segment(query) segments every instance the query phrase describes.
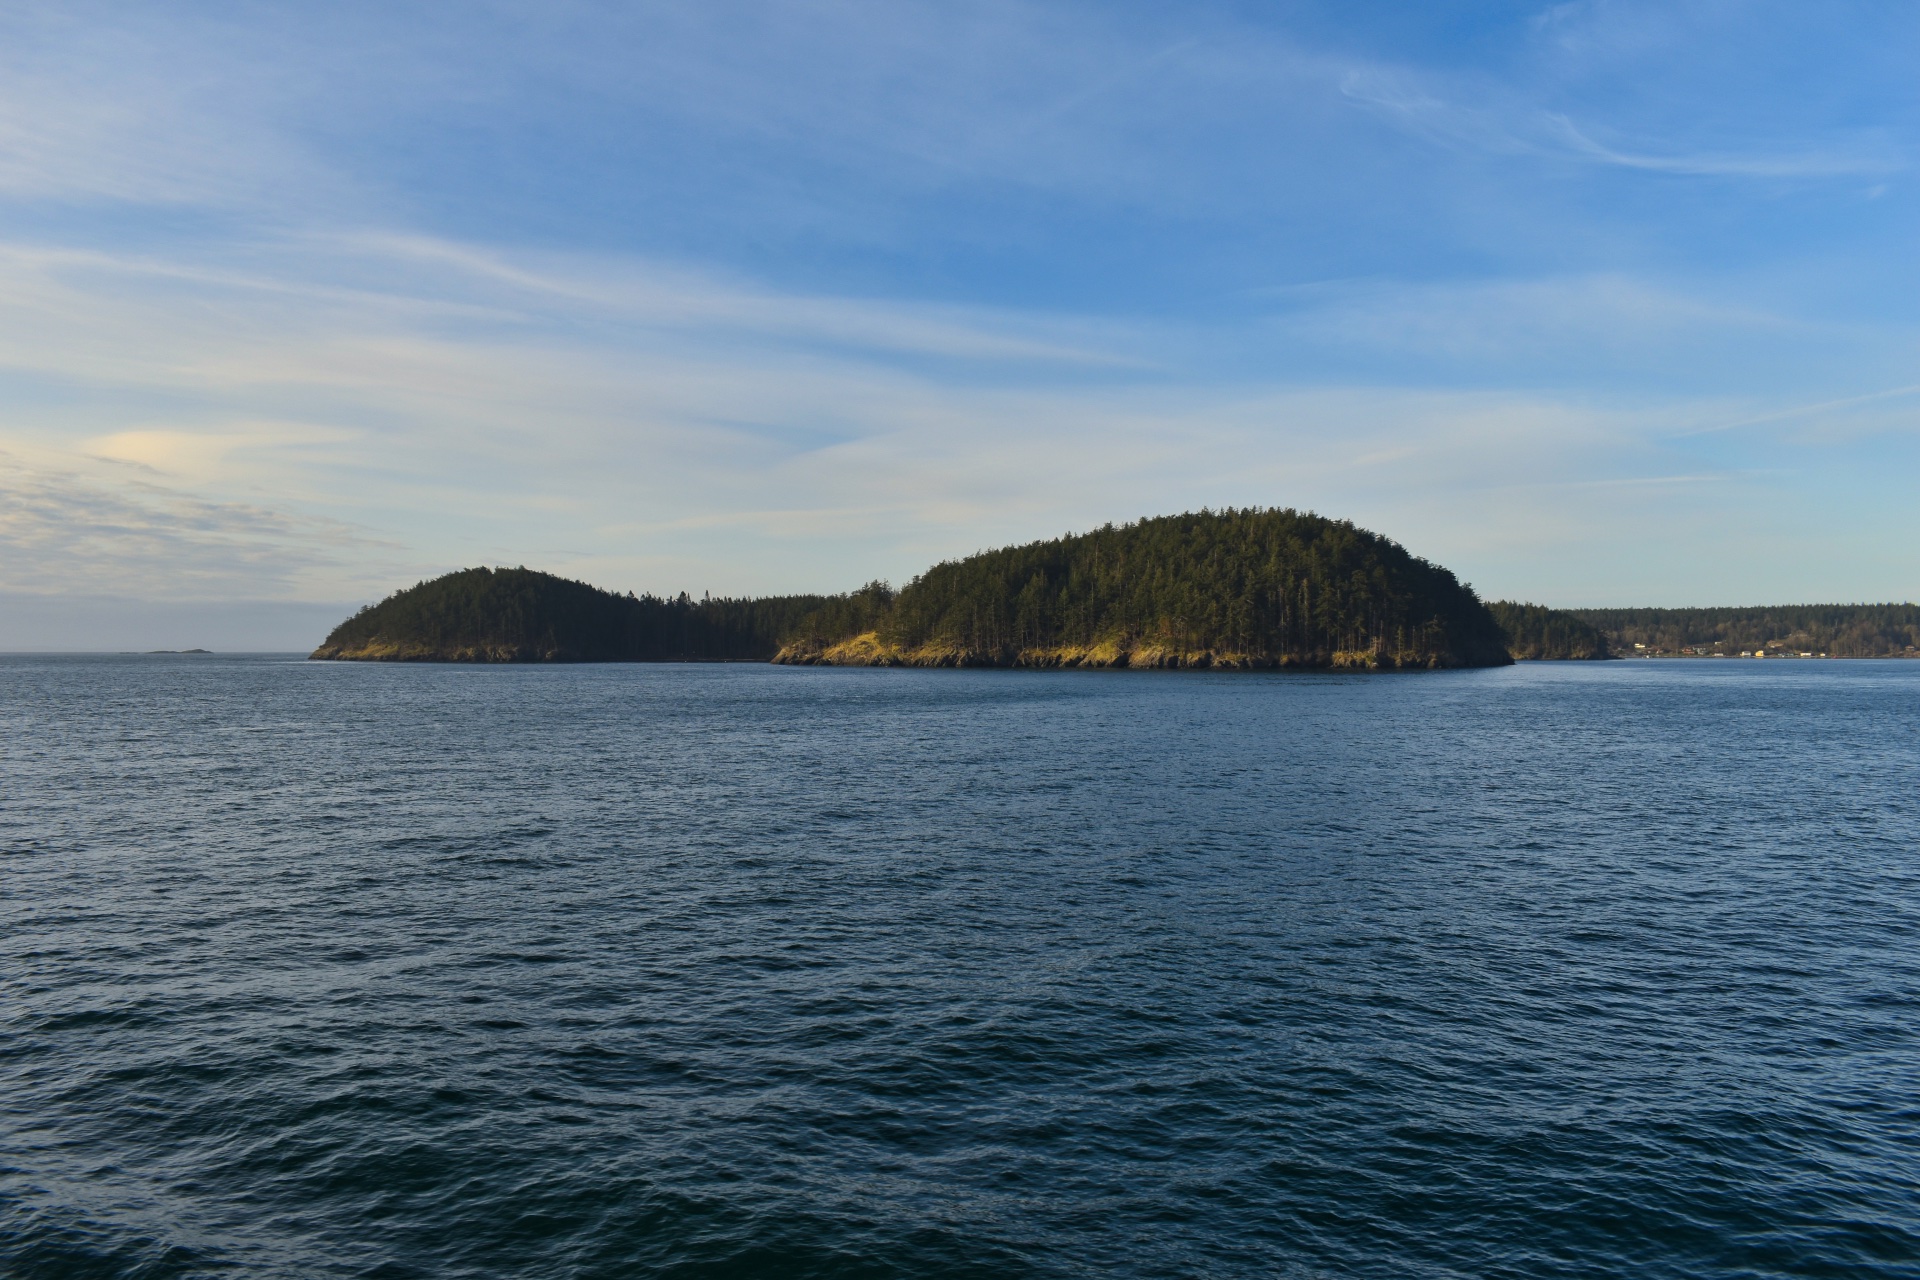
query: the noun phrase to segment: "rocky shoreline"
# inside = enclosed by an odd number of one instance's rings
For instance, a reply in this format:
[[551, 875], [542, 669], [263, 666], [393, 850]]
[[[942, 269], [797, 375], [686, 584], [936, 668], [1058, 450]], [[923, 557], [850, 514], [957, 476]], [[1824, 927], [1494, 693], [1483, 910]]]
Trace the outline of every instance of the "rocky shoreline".
[[1111, 641], [1089, 646], [1067, 646], [987, 651], [935, 644], [906, 648], [883, 640], [876, 632], [869, 632], [840, 642], [804, 641], [784, 645], [770, 661], [780, 665], [945, 668], [1277, 670], [1435, 670], [1445, 665], [1429, 655], [1369, 651], [1334, 651], [1306, 654], [1251, 654], [1208, 649], [1184, 650], [1157, 644]]

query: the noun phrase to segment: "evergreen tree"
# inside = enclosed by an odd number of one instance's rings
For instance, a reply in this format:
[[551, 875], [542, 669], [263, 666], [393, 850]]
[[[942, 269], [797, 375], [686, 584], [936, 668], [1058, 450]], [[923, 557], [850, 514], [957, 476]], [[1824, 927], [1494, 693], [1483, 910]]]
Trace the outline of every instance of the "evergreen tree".
[[1509, 652], [1517, 659], [1563, 659], [1596, 660], [1613, 656], [1606, 636], [1594, 626], [1574, 614], [1535, 605], [1502, 601], [1489, 603], [1488, 607], [1506, 634]]

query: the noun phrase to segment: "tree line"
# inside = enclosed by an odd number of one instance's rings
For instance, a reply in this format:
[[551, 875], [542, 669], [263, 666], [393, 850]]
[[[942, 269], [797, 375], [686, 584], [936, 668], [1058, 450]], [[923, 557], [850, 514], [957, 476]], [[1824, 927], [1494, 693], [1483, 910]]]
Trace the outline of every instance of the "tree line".
[[1568, 612], [1532, 604], [1498, 601], [1487, 606], [1506, 635], [1508, 650], [1515, 659], [1578, 660], [1599, 660], [1615, 656], [1606, 634], [1585, 619]]
[[1867, 658], [1907, 655], [1920, 652], [1920, 606], [1910, 603], [1701, 608], [1575, 609], [1568, 612], [1606, 634], [1616, 651], [1633, 651], [1636, 644], [1657, 652], [1737, 652], [1764, 650], [1823, 653], [1833, 657]]

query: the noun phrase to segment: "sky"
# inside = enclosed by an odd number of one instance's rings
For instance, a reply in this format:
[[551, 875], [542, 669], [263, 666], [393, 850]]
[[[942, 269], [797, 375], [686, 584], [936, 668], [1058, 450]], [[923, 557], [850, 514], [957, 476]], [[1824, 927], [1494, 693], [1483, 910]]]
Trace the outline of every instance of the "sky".
[[448, 569], [524, 563], [625, 592], [744, 594], [844, 590], [984, 548], [1201, 506], [1287, 506], [1354, 520], [1455, 571], [1485, 596], [1572, 606], [1907, 600], [1920, 595], [1919, 5], [1887, 2], [1225, 3], [885, 2], [132, 4], [15, 1], [0, 9], [0, 648], [308, 647], [350, 609]]

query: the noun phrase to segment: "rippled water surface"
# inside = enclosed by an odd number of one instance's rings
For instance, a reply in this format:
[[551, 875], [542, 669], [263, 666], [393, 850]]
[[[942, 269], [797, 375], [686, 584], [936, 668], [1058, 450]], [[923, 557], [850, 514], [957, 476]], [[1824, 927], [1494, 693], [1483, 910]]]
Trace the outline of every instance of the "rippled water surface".
[[1375, 677], [782, 669], [756, 666], [404, 667], [173, 657], [0, 660], [0, 1272], [10, 1276], [1185, 1276], [1544, 1277], [1913, 1276], [1920, 1273], [1920, 663], [1633, 662]]

